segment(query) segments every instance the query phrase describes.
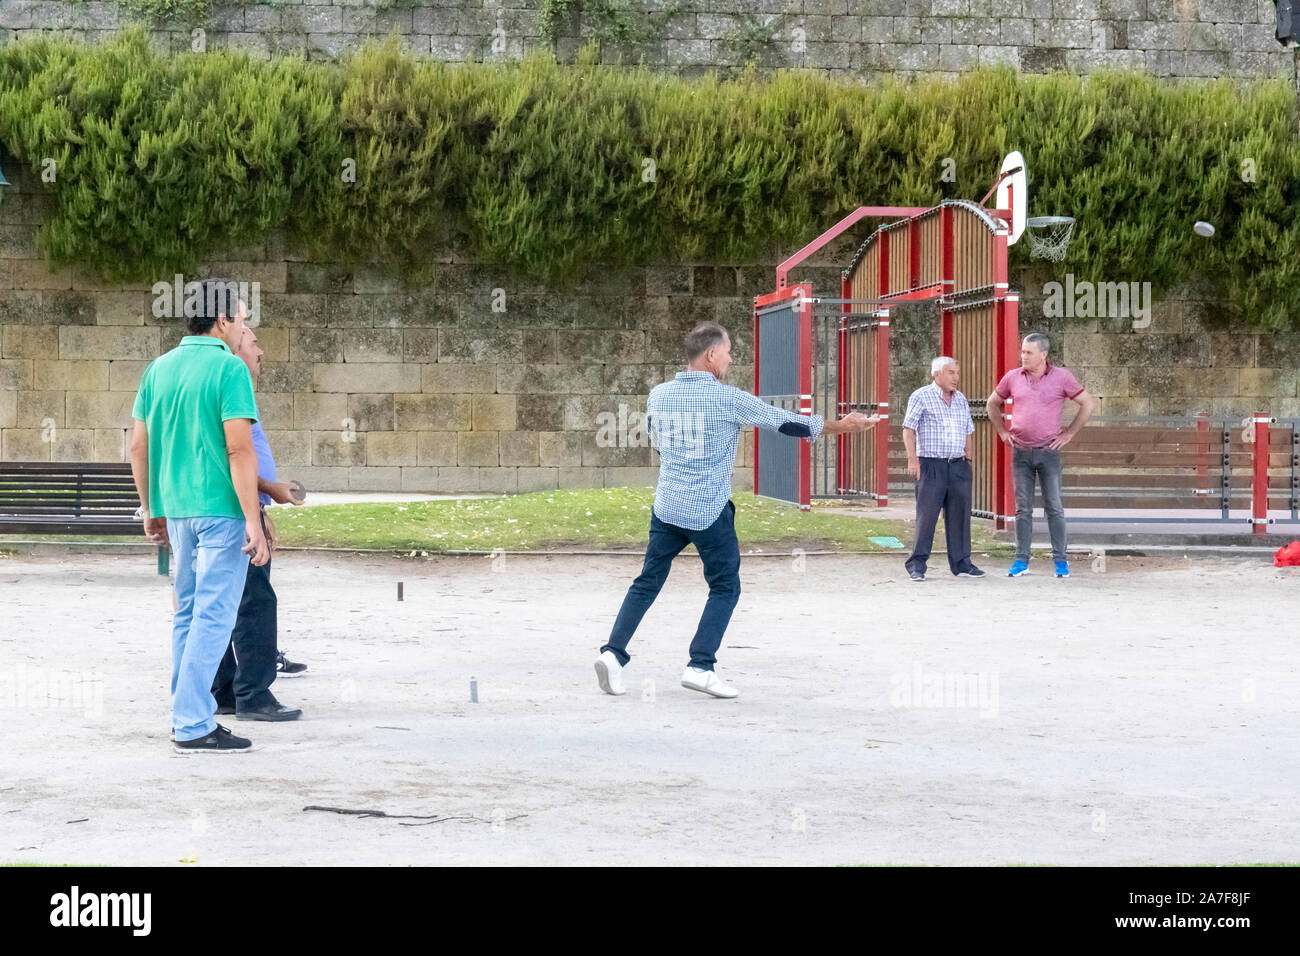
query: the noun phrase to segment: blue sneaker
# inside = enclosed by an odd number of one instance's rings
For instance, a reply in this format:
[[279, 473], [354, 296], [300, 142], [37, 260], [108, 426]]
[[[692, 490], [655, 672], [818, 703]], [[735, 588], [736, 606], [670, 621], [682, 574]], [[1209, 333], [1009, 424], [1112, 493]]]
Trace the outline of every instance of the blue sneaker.
[[1022, 576], [1028, 573], [1028, 562], [1017, 559], [1009, 569], [1007, 573], [1009, 577], [1015, 577]]
[[1069, 571], [1068, 562], [1065, 560], [1055, 560], [1055, 577], [1060, 578], [1069, 578]]

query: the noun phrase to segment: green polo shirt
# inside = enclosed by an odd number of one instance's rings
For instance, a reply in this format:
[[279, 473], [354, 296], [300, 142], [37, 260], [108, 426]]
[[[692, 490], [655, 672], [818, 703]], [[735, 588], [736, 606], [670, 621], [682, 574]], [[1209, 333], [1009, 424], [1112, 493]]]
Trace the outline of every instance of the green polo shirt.
[[180, 345], [153, 361], [143, 373], [132, 416], [145, 423], [148, 435], [150, 517], [194, 517], [244, 518], [231, 477], [223, 422], [234, 419], [258, 420], [251, 375], [245, 363], [218, 337], [184, 336]]

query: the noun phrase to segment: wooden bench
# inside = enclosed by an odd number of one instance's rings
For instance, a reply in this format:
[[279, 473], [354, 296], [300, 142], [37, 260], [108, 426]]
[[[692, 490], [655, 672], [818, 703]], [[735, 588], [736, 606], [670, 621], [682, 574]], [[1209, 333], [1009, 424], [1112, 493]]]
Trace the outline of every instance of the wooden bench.
[[[23, 533], [65, 535], [143, 535], [142, 520], [136, 516], [139, 500], [129, 463], [0, 462], [0, 533]], [[158, 573], [166, 576], [169, 568], [169, 551], [161, 546], [158, 550]]]

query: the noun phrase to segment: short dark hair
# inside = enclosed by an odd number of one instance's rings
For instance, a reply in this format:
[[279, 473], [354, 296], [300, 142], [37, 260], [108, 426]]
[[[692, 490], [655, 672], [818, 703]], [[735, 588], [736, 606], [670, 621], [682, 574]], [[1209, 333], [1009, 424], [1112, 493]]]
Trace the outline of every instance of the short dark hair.
[[706, 321], [698, 324], [684, 336], [684, 343], [686, 355], [688, 362], [693, 361], [709, 349], [724, 342], [727, 337], [726, 330], [716, 322]]
[[234, 280], [219, 278], [212, 278], [201, 281], [202, 297], [199, 315], [186, 316], [186, 328], [191, 335], [204, 335], [210, 333], [220, 315], [232, 320], [238, 313], [241, 298], [239, 294], [239, 284]]
[[1032, 342], [1044, 353], [1048, 352], [1050, 347], [1050, 340], [1046, 334], [1038, 332], [1034, 332], [1024, 336], [1024, 341]]

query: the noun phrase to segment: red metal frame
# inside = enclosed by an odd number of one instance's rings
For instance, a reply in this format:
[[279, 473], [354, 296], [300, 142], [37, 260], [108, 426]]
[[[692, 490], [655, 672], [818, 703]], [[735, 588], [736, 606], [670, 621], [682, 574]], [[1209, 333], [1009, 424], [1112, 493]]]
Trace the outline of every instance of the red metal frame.
[[[952, 310], [944, 307], [954, 292], [956, 283], [955, 222], [952, 208], [941, 204], [941, 282], [922, 288], [920, 284], [920, 217], [936, 207], [862, 206], [780, 263], [776, 271], [776, 292], [755, 298], [754, 331], [755, 358], [758, 353], [757, 309], [800, 294], [810, 299], [811, 287], [807, 282], [791, 289], [786, 286], [789, 272], [861, 220], [873, 217], [906, 220], [907, 248], [891, 249], [891, 237], [897, 232], [881, 229], [877, 235], [879, 254], [879, 296], [914, 301], [938, 300], [941, 307], [941, 352], [950, 355], [954, 346]], [[999, 228], [994, 240], [993, 263], [995, 312], [994, 353], [997, 378], [1018, 364], [1018, 294], [1009, 291], [1007, 257], [1009, 228]], [[886, 425], [876, 430], [876, 499], [881, 506], [888, 502], [889, 332], [889, 308], [881, 309], [877, 334], [876, 402]], [[1009, 450], [999, 441], [996, 446], [994, 504], [996, 526], [1001, 529], [1014, 523], [1014, 493]], [[811, 414], [811, 303], [804, 303], [801, 309], [800, 413]], [[837, 410], [843, 413], [847, 399], [845, 381], [850, 360], [847, 334], [842, 320], [838, 336]], [[891, 253], [908, 256], [904, 290], [891, 290], [889, 284]], [[806, 444], [801, 447], [801, 507], [810, 507], [810, 452]], [[843, 475], [847, 456], [844, 436], [838, 436], [836, 456], [839, 475]], [[851, 284], [846, 273], [841, 279], [841, 299], [852, 298]], [[1012, 216], [1010, 209], [995, 209], [989, 213], [1007, 224]], [[758, 432], [754, 438], [754, 478], [758, 488]], [[757, 360], [755, 364], [755, 392], [760, 392]]]
[[[997, 354], [997, 370], [998, 380], [1017, 364], [1020, 339], [1018, 313], [1019, 295], [1013, 293], [995, 299], [995, 331]], [[1004, 441], [996, 441], [995, 457], [994, 501], [995, 505], [995, 528], [1002, 529], [1014, 526], [1016, 507], [1012, 471], [1012, 456], [1010, 447]], [[1002, 405], [1004, 416], [1009, 417], [1006, 409], [1014, 404], [1010, 398]], [[1002, 258], [1005, 264], [1005, 251]]]
[[1256, 413], [1253, 418], [1254, 438], [1252, 457], [1253, 472], [1252, 477], [1252, 530], [1255, 535], [1262, 535], [1267, 532], [1268, 518], [1268, 476], [1270, 452], [1270, 428], [1271, 418], [1261, 413]]
[[876, 468], [875, 484], [876, 492], [875, 497], [879, 506], [888, 505], [888, 453], [889, 449], [888, 432], [890, 413], [889, 397], [890, 377], [889, 359], [890, 331], [889, 309], [881, 312], [876, 334], [876, 380], [877, 392], [876, 396], [877, 412], [883, 420], [874, 429], [876, 448], [875, 462]]
[[778, 291], [785, 290], [788, 272], [818, 250], [863, 219], [871, 217], [898, 218], [907, 218], [928, 211], [928, 207], [862, 206], [778, 265], [776, 272], [776, 287]]
[[[837, 417], [842, 417], [847, 411], [846, 379], [849, 363], [846, 353], [848, 338], [846, 327], [846, 320], [841, 318], [837, 335], [837, 374], [836, 378], [837, 404], [836, 409]], [[844, 490], [844, 476], [847, 465], [847, 453], [846, 436], [840, 433], [836, 438], [837, 483], [840, 493]], [[841, 276], [841, 299], [847, 300], [852, 298], [852, 287], [846, 271]], [[842, 314], [851, 312], [851, 306], [845, 302], [841, 307]]]
[[1198, 485], [1197, 494], [1209, 495], [1208, 480], [1209, 422], [1208, 417], [1203, 413], [1198, 413], [1196, 417], [1197, 435], [1197, 479]]
[[[809, 416], [813, 414], [812, 401], [813, 323], [811, 297], [812, 288], [808, 282], [793, 287], [804, 297], [800, 309], [800, 341], [799, 414]], [[799, 440], [800, 461], [799, 484], [799, 506], [803, 511], [811, 508], [811, 446], [807, 440]]]

